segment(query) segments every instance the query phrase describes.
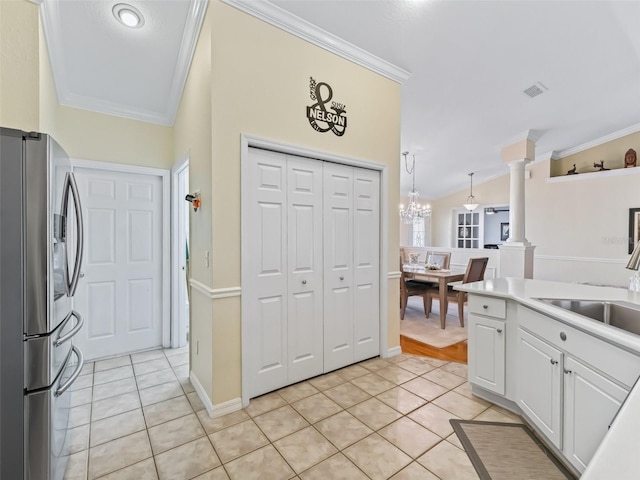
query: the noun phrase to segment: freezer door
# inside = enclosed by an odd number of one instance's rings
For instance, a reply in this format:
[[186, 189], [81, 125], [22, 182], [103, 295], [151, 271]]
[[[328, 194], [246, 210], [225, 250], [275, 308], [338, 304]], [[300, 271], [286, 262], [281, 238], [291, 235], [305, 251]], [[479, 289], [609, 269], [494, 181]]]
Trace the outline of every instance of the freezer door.
[[81, 352], [74, 345], [66, 360], [63, 373], [50, 388], [25, 395], [25, 425], [26, 429], [25, 450], [25, 459], [26, 469], [25, 480], [63, 480], [68, 459], [69, 451], [67, 436], [70, 408], [70, 393], [69, 389], [79, 374], [84, 364]]

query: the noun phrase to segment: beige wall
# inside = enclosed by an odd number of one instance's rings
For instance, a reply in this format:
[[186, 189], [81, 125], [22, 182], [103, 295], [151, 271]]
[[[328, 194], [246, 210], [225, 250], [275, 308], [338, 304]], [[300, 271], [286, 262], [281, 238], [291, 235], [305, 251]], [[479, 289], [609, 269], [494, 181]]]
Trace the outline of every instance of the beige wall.
[[[466, 189], [436, 200], [430, 201], [432, 208], [432, 213], [431, 224], [432, 228], [431, 237], [433, 246], [442, 247], [452, 247], [452, 237], [453, 233], [452, 212], [464, 206], [470, 190]], [[481, 205], [475, 210], [481, 212], [485, 206], [504, 205], [508, 205], [509, 201], [509, 181], [508, 166], [505, 165], [505, 176], [498, 177], [487, 181], [474, 184], [474, 194], [476, 201]]]
[[[209, 5], [212, 28], [212, 204], [212, 250], [213, 289], [241, 286], [240, 227], [240, 139], [242, 133], [389, 165], [389, 226], [388, 253], [390, 269], [396, 270], [398, 246], [398, 221], [397, 216], [400, 101], [400, 85], [340, 58], [239, 11], [216, 0]], [[213, 301], [213, 403], [217, 404], [241, 396], [241, 379], [240, 296]], [[305, 107], [312, 103], [309, 97], [309, 76], [332, 85], [335, 100], [346, 104], [348, 120], [347, 133], [342, 137], [314, 131], [305, 119]], [[389, 281], [389, 346], [399, 345], [399, 333], [397, 280]]]
[[[197, 213], [190, 209], [190, 277], [210, 288], [212, 283], [212, 270], [204, 265], [204, 252], [211, 249], [212, 190], [211, 161], [212, 142], [211, 111], [211, 10], [209, 9], [205, 17], [179, 107], [174, 125], [174, 157], [179, 159], [189, 156], [190, 192], [200, 190], [202, 203]], [[211, 373], [213, 360], [212, 305], [210, 298], [197, 289], [191, 288], [190, 305], [191, 370], [211, 399], [213, 389], [213, 378]]]
[[0, 126], [32, 131], [39, 131], [39, 25], [38, 8], [35, 4], [22, 0], [2, 0], [0, 4]]
[[[527, 166], [532, 178], [525, 180], [525, 236], [535, 247], [534, 278], [571, 282], [586, 282], [599, 284], [625, 286], [631, 273], [624, 268], [628, 259], [628, 208], [640, 208], [639, 188], [640, 180], [640, 167], [615, 172], [550, 178], [550, 171], [558, 164], [591, 165], [597, 159], [618, 157], [621, 167], [626, 150], [640, 146], [640, 132], [561, 159], [534, 163]], [[433, 246], [450, 247], [452, 234], [451, 211], [462, 205], [468, 193], [467, 189], [432, 202]], [[474, 193], [481, 207], [493, 204], [509, 204], [509, 175], [506, 171], [504, 176], [474, 186]]]

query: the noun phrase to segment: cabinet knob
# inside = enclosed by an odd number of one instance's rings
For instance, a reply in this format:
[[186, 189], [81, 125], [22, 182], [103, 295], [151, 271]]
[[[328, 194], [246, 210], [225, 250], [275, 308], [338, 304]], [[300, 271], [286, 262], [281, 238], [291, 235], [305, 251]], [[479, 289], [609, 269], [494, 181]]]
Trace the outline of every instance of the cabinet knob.
[[343, 281], [344, 280], [344, 276], [340, 276], [340, 280]]
[[497, 333], [500, 333], [498, 334], [502, 333], [502, 329], [497, 329]]
[[553, 365], [559, 364], [558, 363], [558, 361], [553, 359], [550, 359], [550, 363]]
[[305, 285], [306, 285], [307, 281], [306, 280], [302, 280], [302, 284]]
[[488, 304], [487, 306], [486, 304], [482, 306], [484, 308], [482, 309], [486, 309], [484, 310], [488, 309]]
[[565, 369], [564, 368], [564, 373], [567, 374], [571, 374], [572, 372], [571, 370]]
[[566, 336], [565, 332], [561, 332], [560, 334], [560, 338], [562, 341], [566, 341], [567, 336]]

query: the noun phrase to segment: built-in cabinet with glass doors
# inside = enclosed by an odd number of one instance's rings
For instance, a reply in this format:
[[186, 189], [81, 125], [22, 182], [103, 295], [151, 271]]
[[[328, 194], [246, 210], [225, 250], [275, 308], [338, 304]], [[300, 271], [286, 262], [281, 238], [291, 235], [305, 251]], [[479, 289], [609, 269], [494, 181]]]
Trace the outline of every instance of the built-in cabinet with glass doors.
[[461, 211], [457, 213], [456, 240], [456, 244], [457, 248], [481, 248], [480, 235], [480, 213], [477, 212]]

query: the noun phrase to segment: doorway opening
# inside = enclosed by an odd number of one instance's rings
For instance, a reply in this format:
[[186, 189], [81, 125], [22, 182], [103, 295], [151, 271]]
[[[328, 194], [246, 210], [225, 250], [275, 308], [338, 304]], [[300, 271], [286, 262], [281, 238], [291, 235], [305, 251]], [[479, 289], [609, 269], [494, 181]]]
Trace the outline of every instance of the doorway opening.
[[172, 170], [172, 237], [172, 321], [171, 348], [179, 348], [187, 345], [189, 338], [189, 217], [190, 203], [184, 200], [189, 190], [189, 158], [185, 156]]

